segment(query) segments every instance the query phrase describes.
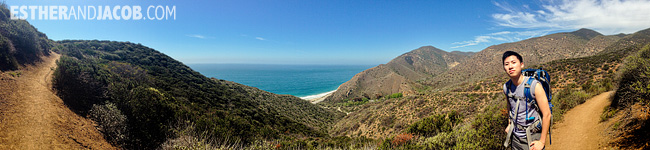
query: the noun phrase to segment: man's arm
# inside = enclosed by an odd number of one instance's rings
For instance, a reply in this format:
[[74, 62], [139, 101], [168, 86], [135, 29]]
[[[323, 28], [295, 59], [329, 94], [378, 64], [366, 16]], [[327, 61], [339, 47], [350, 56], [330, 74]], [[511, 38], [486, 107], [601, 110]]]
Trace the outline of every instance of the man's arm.
[[[535, 85], [535, 93], [536, 101], [540, 110], [541, 110], [542, 120], [542, 128], [541, 137], [539, 141], [535, 141], [532, 143], [528, 143], [535, 146], [532, 148], [540, 150], [544, 148], [545, 143], [547, 135], [549, 130], [551, 117], [552, 116], [548, 102], [546, 94], [543, 87], [539, 83]], [[537, 145], [540, 144], [542, 145]]]

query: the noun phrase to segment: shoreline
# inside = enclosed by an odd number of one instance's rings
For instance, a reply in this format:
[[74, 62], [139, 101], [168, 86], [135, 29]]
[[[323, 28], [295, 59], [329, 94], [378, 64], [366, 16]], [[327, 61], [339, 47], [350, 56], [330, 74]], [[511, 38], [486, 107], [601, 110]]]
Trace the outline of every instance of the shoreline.
[[326, 98], [332, 95], [336, 90], [332, 90], [334, 91], [331, 91], [314, 95], [305, 96], [303, 97], [298, 97], [304, 100], [308, 101], [314, 104], [321, 102]]

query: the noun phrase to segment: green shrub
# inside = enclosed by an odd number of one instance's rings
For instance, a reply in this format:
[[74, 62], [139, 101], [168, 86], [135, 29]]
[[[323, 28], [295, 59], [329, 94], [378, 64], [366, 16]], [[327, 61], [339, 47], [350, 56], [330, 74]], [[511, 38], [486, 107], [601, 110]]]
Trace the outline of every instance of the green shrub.
[[639, 51], [638, 51], [636, 55], [630, 56], [625, 59], [625, 63], [620, 72], [619, 77], [619, 85], [613, 100], [612, 102], [612, 106], [617, 107], [624, 106], [622, 107], [627, 107], [637, 102], [639, 102], [645, 105], [649, 105], [650, 103], [648, 99], [650, 96], [650, 45], [646, 45]]
[[399, 98], [403, 97], [403, 94], [401, 93], [396, 93], [392, 94], [388, 97], [391, 98]]
[[603, 113], [601, 115], [600, 122], [606, 121], [607, 120], [615, 115], [618, 111], [618, 109], [615, 109], [610, 106], [608, 106], [603, 109]]
[[114, 103], [109, 102], [105, 102], [104, 104], [99, 105], [95, 104], [90, 111], [90, 115], [91, 119], [97, 122], [100, 129], [108, 141], [115, 145], [120, 147], [125, 146], [124, 143], [128, 142], [127, 129], [127, 119], [125, 115], [118, 109]]
[[9, 72], [7, 73], [13, 77], [19, 77], [23, 74], [19, 71], [11, 71], [13, 72]]
[[564, 113], [578, 105], [584, 103], [587, 99], [591, 98], [594, 94], [589, 94], [586, 92], [582, 90], [576, 89], [566, 88], [556, 93], [551, 101], [554, 106], [553, 109], [553, 118], [554, 122], [560, 122], [563, 118]]
[[501, 114], [498, 105], [488, 106], [485, 111], [476, 115], [471, 123], [470, 128], [463, 132], [458, 136], [457, 143], [454, 149], [502, 149], [503, 147], [502, 143], [505, 139], [505, 135], [506, 135], [504, 131], [507, 125], [508, 120], [506, 116]]
[[445, 114], [438, 114], [427, 117], [420, 120], [410, 125], [406, 130], [406, 132], [428, 137], [434, 136], [439, 133], [452, 131], [455, 126], [462, 122], [463, 116], [455, 111], [452, 111]]
[[423, 143], [426, 148], [426, 149], [435, 150], [449, 149], [455, 146], [456, 144], [456, 137], [452, 133], [446, 132], [442, 132], [433, 137], [429, 137], [425, 139], [424, 143]]

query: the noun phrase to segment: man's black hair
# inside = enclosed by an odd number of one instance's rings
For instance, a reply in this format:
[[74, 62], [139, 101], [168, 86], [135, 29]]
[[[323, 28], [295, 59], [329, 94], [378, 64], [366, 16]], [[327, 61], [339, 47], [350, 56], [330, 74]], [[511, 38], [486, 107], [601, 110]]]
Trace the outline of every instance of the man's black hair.
[[504, 53], [502, 59], [502, 64], [504, 63], [506, 58], [513, 55], [516, 56], [517, 59], [521, 62], [523, 62], [523, 59], [521, 55], [516, 52], [512, 51], [507, 51], [505, 52]]

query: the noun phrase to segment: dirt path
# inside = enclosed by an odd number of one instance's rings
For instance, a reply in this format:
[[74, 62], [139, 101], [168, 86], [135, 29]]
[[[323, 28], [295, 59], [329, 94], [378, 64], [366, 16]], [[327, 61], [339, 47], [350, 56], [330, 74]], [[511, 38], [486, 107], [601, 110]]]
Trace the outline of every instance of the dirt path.
[[22, 74], [18, 77], [1, 77], [0, 86], [0, 149], [111, 149], [115, 149], [103, 139], [103, 136], [97, 130], [91, 121], [80, 116], [71, 111], [64, 105], [62, 100], [52, 92], [51, 82], [53, 70], [56, 66], [56, 61], [61, 55], [53, 53], [48, 57], [43, 57], [43, 61], [33, 66], [28, 66], [23, 69], [16, 71]]
[[546, 149], [568, 149], [572, 150], [581, 149], [597, 149], [600, 147], [605, 146], [606, 140], [604, 135], [601, 135], [605, 129], [605, 123], [599, 123], [601, 112], [602, 114], [604, 108], [610, 103], [609, 99], [614, 92], [610, 91], [598, 95], [588, 100], [583, 104], [577, 106], [566, 113], [562, 122], [554, 126], [551, 137], [553, 141], [552, 145], [548, 145]]

